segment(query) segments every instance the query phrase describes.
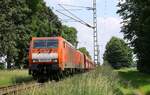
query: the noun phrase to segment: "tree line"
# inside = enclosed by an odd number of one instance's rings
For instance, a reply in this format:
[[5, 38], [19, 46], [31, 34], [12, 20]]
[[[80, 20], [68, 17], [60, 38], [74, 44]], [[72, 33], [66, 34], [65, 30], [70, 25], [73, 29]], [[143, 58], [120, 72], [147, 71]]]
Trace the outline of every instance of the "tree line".
[[125, 2], [120, 1], [118, 5], [119, 9], [117, 12], [122, 18], [123, 20], [123, 24], [121, 32], [125, 33], [124, 34], [124, 38], [128, 40], [131, 43], [129, 43], [133, 48], [134, 46], [134, 52], [136, 55], [138, 60], [137, 63], [137, 67], [139, 71], [143, 72], [150, 73], [150, 68], [149, 70], [150, 64], [150, 0], [124, 0]]
[[[114, 65], [118, 65], [118, 62], [120, 67], [121, 64], [126, 63], [126, 65], [132, 63], [131, 56], [131, 51], [133, 51], [136, 56], [137, 62], [137, 69], [141, 72], [143, 72], [150, 73], [150, 68], [149, 70], [150, 64], [150, 25], [150, 0], [120, 0], [117, 6], [119, 8], [117, 12], [121, 17], [123, 19], [122, 24], [121, 31], [124, 35], [124, 39], [125, 39], [128, 45], [129, 46], [133, 48], [131, 50], [127, 48], [126, 49], [127, 45], [122, 46], [124, 45], [121, 46], [122, 41], [120, 39], [116, 38], [113, 37], [110, 42], [109, 41], [106, 47], [106, 51], [104, 55], [104, 60], [114, 66]], [[127, 56], [122, 57], [123, 54]], [[122, 63], [121, 61], [123, 61], [124, 62]], [[123, 59], [124, 59], [124, 61], [122, 60]], [[123, 48], [121, 47], [123, 46]], [[128, 55], [127, 53], [128, 51]]]
[[73, 27], [69, 27], [65, 25], [62, 25], [61, 21], [59, 20], [58, 16], [53, 13], [52, 9], [46, 6], [45, 2], [42, 0], [0, 0], [0, 57], [2, 57], [7, 56], [6, 61], [8, 64], [8, 68], [10, 68], [11, 63], [15, 63], [15, 66], [19, 67], [24, 64], [25, 65], [29, 64], [28, 63], [28, 53], [29, 43], [32, 37], [46, 37], [57, 36], [61, 36], [63, 37], [74, 45], [77, 45], [77, 30]]
[[115, 37], [112, 37], [110, 41], [108, 42], [106, 46], [106, 50], [104, 54], [104, 65], [109, 64], [110, 64], [113, 68], [118, 69], [125, 67], [131, 67], [133, 63], [133, 51], [127, 44], [123, 39]]

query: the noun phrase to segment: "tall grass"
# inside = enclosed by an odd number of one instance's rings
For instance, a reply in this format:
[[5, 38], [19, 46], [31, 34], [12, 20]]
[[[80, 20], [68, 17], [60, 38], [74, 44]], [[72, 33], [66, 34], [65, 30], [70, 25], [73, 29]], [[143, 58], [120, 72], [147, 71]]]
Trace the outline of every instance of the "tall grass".
[[32, 80], [32, 77], [28, 75], [28, 71], [26, 70], [0, 70], [0, 88], [2, 86], [13, 85], [13, 84], [26, 82]]
[[41, 88], [32, 88], [31, 90], [23, 92], [24, 93], [18, 95], [120, 95], [122, 94], [118, 91], [118, 78], [116, 73], [109, 67], [98, 67], [97, 69], [90, 72], [73, 76], [74, 77], [67, 78], [63, 80], [56, 83], [51, 83], [46, 85], [45, 87]]
[[135, 69], [137, 68], [125, 68], [123, 69], [117, 70], [118, 73], [120, 77], [121, 83], [120, 90], [121, 88], [121, 90], [124, 94], [125, 95], [150, 95], [150, 75], [148, 74], [140, 73], [140, 72]]

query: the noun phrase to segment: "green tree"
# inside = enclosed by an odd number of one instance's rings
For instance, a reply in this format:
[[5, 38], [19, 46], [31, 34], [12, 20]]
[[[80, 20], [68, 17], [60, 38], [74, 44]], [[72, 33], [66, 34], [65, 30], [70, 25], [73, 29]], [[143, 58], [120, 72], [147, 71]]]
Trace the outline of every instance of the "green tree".
[[0, 63], [0, 70], [4, 69], [4, 64]]
[[77, 46], [77, 41], [78, 43], [77, 38], [77, 30], [73, 27], [69, 27], [65, 25], [63, 25], [62, 30], [62, 37], [64, 38], [72, 44], [72, 45]]
[[113, 37], [112, 37], [110, 41], [108, 42], [106, 46], [106, 50], [104, 54], [104, 61], [107, 62], [114, 68], [129, 67], [133, 62], [132, 56], [132, 52], [131, 48], [127, 47], [129, 46], [124, 42], [125, 41], [119, 38]]
[[[3, 56], [7, 56], [6, 60], [8, 64], [8, 68], [9, 68], [11, 63], [15, 63], [16, 66], [20, 67], [21, 64], [28, 64], [27, 58], [28, 54], [27, 48], [28, 49], [29, 47], [29, 43], [32, 37], [44, 37], [61, 36], [61, 35], [74, 45], [75, 45], [75, 42], [77, 42], [77, 33], [76, 28], [64, 26], [67, 28], [63, 28], [61, 23], [58, 18], [49, 7], [47, 7], [43, 0], [0, 0], [0, 47], [0, 57]], [[63, 29], [65, 31], [62, 33]]]
[[56, 18], [53, 24], [53, 29], [54, 27], [56, 31], [60, 29], [61, 31], [61, 23], [58, 19], [56, 15], [47, 7], [46, 6], [43, 0], [36, 0], [32, 2], [32, 0], [29, 4], [27, 1], [29, 0], [1, 0], [0, 3], [0, 23], [0, 42], [0, 56], [4, 56], [7, 55], [7, 59], [6, 60], [8, 64], [8, 68], [9, 68], [11, 63], [15, 63], [15, 65], [20, 66], [20, 64], [25, 63], [26, 63], [27, 57], [28, 52], [26, 51], [29, 46], [29, 41], [30, 41], [32, 36], [39, 37], [39, 36], [48, 37], [50, 36], [50, 22], [52, 17], [50, 16], [55, 16]]
[[90, 59], [92, 59], [91, 56], [85, 47], [82, 47], [77, 50], [81, 51], [83, 54], [87, 55]]
[[150, 59], [150, 31], [149, 33], [150, 29], [150, 1], [148, 0], [125, 0], [125, 2], [119, 2], [118, 7], [120, 8], [117, 13], [122, 17], [123, 21], [122, 24], [123, 22], [122, 30], [120, 30], [124, 33], [124, 37], [130, 41], [132, 43], [130, 43], [134, 48], [134, 53], [137, 55], [138, 59], [137, 64], [138, 62], [138, 70], [143, 71], [141, 72], [146, 72], [150, 73], [150, 68], [149, 70], [150, 64], [149, 65]]
[[[25, 13], [29, 11], [28, 10], [24, 4], [24, 1], [23, 0], [19, 1], [13, 0], [15, 1], [9, 0], [1, 0], [0, 3], [1, 7], [0, 5], [1, 12], [0, 10], [0, 23], [1, 21], [0, 28], [1, 26], [0, 31], [0, 39], [1, 41], [0, 46], [0, 50], [1, 56], [3, 56], [7, 55], [7, 59], [6, 60], [8, 63], [8, 68], [10, 67], [10, 63], [14, 63], [15, 59], [18, 55], [18, 53], [16, 52], [20, 51], [16, 48], [17, 46], [16, 40], [17, 42], [19, 38], [24, 37], [24, 32], [22, 28], [24, 28], [25, 30], [23, 23], [25, 23], [24, 19], [26, 19], [26, 17]], [[22, 13], [23, 11], [24, 13], [24, 14]]]

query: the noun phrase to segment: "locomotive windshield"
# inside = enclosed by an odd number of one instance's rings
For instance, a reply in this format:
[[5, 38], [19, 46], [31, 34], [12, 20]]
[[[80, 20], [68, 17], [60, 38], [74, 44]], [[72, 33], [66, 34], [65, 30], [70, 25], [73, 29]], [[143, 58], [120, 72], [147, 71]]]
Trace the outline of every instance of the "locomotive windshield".
[[54, 39], [49, 39], [51, 40], [35, 40], [33, 44], [34, 44], [34, 48], [57, 48], [58, 46], [58, 40]]

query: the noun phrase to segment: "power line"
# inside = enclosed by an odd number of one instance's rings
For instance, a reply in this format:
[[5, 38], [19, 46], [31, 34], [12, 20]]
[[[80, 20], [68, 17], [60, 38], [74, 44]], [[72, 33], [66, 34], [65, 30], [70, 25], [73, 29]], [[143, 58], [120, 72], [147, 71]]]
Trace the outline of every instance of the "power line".
[[79, 20], [67, 15], [64, 13], [57, 10], [55, 11], [71, 19], [75, 20], [75, 21], [87, 26], [87, 27], [92, 28], [94, 27], [88, 24], [89, 23], [85, 23]]
[[60, 4], [58, 5], [62, 8], [74, 17], [85, 24], [87, 26], [91, 28], [93, 28], [93, 26], [84, 21], [71, 12], [67, 9], [65, 8]]
[[66, 14], [61, 12], [57, 10], [55, 11], [71, 19], [75, 20], [75, 21], [87, 26], [87, 27], [94, 28], [92, 26], [79, 20], [67, 15]]
[[93, 8], [91, 7], [82, 6], [78, 6], [66, 4], [60, 4], [62, 5], [72, 7], [84, 8], [85, 10], [85, 8], [89, 10], [93, 10]]
[[[66, 9], [68, 10], [75, 11], [79, 11], [84, 9]], [[64, 11], [66, 10], [60, 9], [56, 9], [60, 11]]]

